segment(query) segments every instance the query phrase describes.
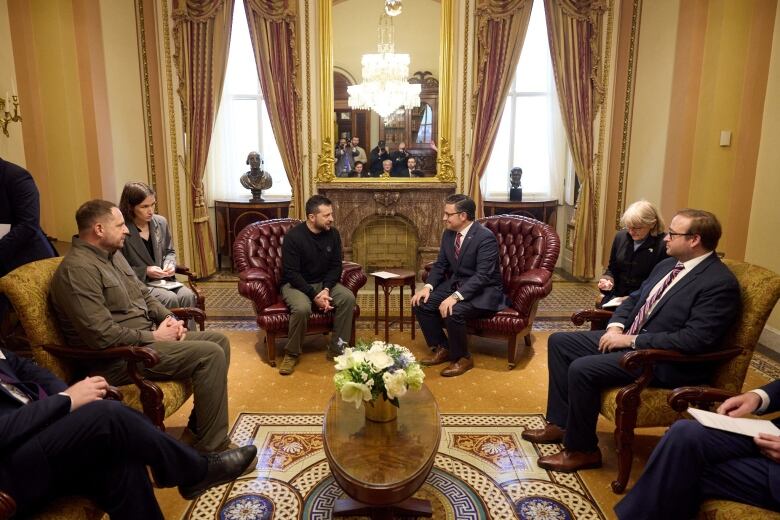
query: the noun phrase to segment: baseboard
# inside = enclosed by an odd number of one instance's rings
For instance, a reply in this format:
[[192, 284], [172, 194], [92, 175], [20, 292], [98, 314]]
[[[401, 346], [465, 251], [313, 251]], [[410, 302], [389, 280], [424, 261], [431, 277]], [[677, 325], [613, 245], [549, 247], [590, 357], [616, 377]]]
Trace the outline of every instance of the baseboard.
[[759, 344], [768, 349], [776, 353], [780, 354], [780, 330], [774, 328], [766, 325], [759, 339]]

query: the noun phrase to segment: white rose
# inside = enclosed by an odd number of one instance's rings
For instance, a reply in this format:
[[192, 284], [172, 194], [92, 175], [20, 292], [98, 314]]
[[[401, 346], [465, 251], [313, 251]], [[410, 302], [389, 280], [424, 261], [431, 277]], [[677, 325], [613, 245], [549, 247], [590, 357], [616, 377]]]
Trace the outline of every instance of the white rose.
[[375, 351], [379, 350], [384, 351], [385, 347], [385, 343], [379, 340], [376, 340], [371, 344], [370, 351]]
[[380, 371], [393, 365], [394, 361], [392, 357], [383, 351], [369, 351], [366, 356], [366, 360], [374, 366], [377, 371]]
[[383, 373], [383, 380], [388, 399], [392, 399], [403, 396], [407, 392], [406, 379], [406, 373], [402, 370], [397, 370], [391, 373], [387, 372]]
[[359, 383], [347, 382], [342, 386], [341, 391], [342, 400], [346, 402], [354, 402], [356, 409], [360, 407], [362, 401], [371, 399], [371, 392], [367, 385]]

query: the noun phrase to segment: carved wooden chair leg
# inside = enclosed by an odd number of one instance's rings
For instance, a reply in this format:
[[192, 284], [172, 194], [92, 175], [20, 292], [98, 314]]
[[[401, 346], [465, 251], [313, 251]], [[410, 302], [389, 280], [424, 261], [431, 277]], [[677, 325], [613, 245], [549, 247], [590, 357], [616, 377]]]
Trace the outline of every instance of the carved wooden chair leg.
[[512, 335], [508, 340], [508, 369], [511, 370], [514, 368], [517, 362], [517, 335]]
[[[619, 494], [625, 491], [631, 473], [633, 450], [634, 430], [636, 425], [639, 402], [639, 391], [632, 395], [626, 395], [622, 403], [617, 405], [616, 416], [616, 424], [615, 433], [616, 449], [618, 461], [618, 473], [615, 481], [611, 482], [611, 487], [614, 492]], [[617, 398], [620, 402], [620, 393]]]
[[275, 337], [275, 334], [270, 333], [266, 332], [266, 342], [268, 361], [271, 367], [275, 367], [276, 365]]
[[524, 340], [525, 344], [527, 347], [531, 347], [532, 345], [532, 340], [530, 332], [524, 336]]

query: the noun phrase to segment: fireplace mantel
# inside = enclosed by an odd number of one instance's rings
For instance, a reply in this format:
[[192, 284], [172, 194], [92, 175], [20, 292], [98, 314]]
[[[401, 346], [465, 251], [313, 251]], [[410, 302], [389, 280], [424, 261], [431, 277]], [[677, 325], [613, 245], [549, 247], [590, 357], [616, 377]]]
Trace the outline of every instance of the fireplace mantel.
[[456, 191], [455, 183], [427, 182], [397, 182], [377, 180], [362, 182], [335, 182], [318, 184], [319, 193], [331, 199], [334, 205], [335, 226], [340, 232], [346, 260], [352, 260], [352, 245], [354, 232], [364, 220], [375, 215], [384, 216], [397, 216], [407, 219], [414, 224], [418, 237], [419, 267], [436, 258], [443, 227], [442, 213], [445, 199]]

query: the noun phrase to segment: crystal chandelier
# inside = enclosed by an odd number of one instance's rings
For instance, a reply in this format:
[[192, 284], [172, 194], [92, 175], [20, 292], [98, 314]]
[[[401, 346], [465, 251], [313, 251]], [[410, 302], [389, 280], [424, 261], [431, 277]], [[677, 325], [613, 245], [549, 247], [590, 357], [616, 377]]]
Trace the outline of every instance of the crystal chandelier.
[[394, 54], [394, 39], [392, 18], [387, 14], [383, 13], [379, 20], [377, 54], [363, 54], [362, 59], [362, 84], [347, 87], [349, 96], [348, 105], [355, 109], [371, 109], [378, 113], [382, 118], [386, 118], [402, 106], [407, 109], [420, 106], [421, 84], [409, 84], [408, 79], [410, 58], [409, 54]]

